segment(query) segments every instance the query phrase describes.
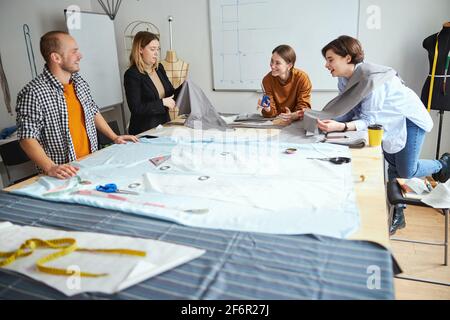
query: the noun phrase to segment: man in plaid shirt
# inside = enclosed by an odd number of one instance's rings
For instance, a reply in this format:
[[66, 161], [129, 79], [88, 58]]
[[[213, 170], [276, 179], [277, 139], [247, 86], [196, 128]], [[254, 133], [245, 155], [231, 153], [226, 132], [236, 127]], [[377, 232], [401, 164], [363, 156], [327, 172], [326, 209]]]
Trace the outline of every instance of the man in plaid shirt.
[[115, 143], [137, 142], [137, 137], [129, 135], [116, 135], [107, 123], [99, 111], [98, 107], [91, 97], [89, 86], [78, 73], [79, 69], [79, 63], [82, 57], [76, 42], [66, 31], [51, 31], [42, 36], [40, 43], [41, 54], [46, 62], [43, 72], [24, 87], [18, 95], [16, 111], [17, 115], [18, 136], [21, 146], [25, 152], [45, 174], [62, 179], [69, 178], [76, 175], [78, 168], [70, 164], [74, 160], [96, 151], [98, 147], [97, 134], [97, 129]]

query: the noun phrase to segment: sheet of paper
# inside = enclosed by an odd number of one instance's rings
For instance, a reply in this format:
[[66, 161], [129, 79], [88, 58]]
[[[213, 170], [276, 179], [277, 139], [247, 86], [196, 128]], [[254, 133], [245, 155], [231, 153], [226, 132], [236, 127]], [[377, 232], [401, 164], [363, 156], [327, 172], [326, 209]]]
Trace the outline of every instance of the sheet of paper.
[[424, 197], [423, 197], [421, 201], [434, 208], [450, 208], [450, 180], [449, 180], [445, 183], [439, 183], [429, 194]]
[[0, 222], [0, 251], [6, 252], [16, 250], [28, 239], [35, 238], [45, 240], [63, 238], [75, 238], [79, 247], [100, 249], [117, 248], [138, 250], [146, 252], [146, 257], [129, 256], [127, 255], [74, 252], [49, 263], [46, 265], [61, 268], [67, 268], [84, 272], [101, 273], [108, 273], [106, 277], [91, 278], [75, 276], [59, 276], [43, 273], [37, 270], [35, 264], [38, 259], [55, 252], [55, 250], [45, 249], [37, 249], [29, 256], [18, 259], [4, 268], [20, 273], [46, 284], [70, 296], [84, 292], [100, 292], [111, 294], [127, 288], [140, 282], [201, 256], [205, 251], [191, 247], [155, 240], [86, 232], [71, 232], [42, 228], [17, 226], [9, 222]]
[[405, 180], [405, 184], [410, 188], [417, 194], [419, 194], [428, 193], [429, 191], [426, 185], [424, 180], [419, 178], [410, 178], [412, 179], [407, 179]]
[[237, 115], [229, 116], [225, 116], [221, 115], [221, 117], [225, 122], [226, 124], [230, 124], [234, 122], [237, 117]]

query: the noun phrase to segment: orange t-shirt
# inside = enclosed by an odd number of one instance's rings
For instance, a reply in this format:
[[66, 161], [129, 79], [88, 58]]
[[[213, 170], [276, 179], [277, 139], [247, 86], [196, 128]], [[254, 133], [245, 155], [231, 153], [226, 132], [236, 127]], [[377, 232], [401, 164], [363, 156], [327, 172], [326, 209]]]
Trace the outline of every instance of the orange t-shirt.
[[76, 95], [74, 86], [72, 82], [64, 85], [64, 95], [66, 100], [68, 116], [69, 128], [77, 160], [78, 159], [89, 154], [90, 154], [90, 145], [86, 130], [84, 114], [84, 111], [79, 100]]

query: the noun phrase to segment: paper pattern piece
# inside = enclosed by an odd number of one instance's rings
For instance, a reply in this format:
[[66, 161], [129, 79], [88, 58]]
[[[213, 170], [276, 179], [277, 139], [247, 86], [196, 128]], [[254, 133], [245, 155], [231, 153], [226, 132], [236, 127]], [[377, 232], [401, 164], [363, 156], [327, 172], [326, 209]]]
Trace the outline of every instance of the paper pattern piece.
[[206, 251], [191, 247], [155, 240], [85, 232], [71, 232], [42, 228], [15, 225], [9, 222], [0, 222], [0, 251], [11, 251], [15, 250], [28, 239], [35, 238], [44, 239], [75, 238], [79, 247], [101, 249], [116, 248], [124, 248], [145, 251], [147, 257], [141, 257], [126, 255], [102, 254], [76, 251], [47, 264], [58, 268], [68, 268], [75, 271], [87, 271], [95, 273], [108, 273], [107, 276], [95, 278], [79, 277], [75, 275], [67, 277], [42, 273], [36, 269], [36, 261], [56, 251], [49, 249], [37, 250], [28, 256], [18, 259], [4, 268], [25, 275], [52, 287], [68, 296], [70, 296], [84, 292], [100, 292], [110, 294], [123, 290], [129, 287], [201, 256]]
[[162, 156], [151, 158], [150, 161], [151, 162], [156, 166], [158, 166], [170, 158], [170, 155], [165, 155], [167, 156]]

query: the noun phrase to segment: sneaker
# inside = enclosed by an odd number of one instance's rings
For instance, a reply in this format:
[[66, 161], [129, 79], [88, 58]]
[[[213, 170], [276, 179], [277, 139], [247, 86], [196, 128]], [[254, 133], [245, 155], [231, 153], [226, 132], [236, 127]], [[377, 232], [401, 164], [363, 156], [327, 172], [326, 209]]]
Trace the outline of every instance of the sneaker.
[[445, 183], [450, 177], [450, 153], [444, 153], [438, 161], [442, 163], [442, 169], [438, 172], [434, 174], [432, 174], [433, 179], [442, 183]]
[[390, 235], [393, 235], [399, 229], [401, 229], [405, 227], [406, 225], [405, 217], [404, 216], [403, 207], [395, 207], [391, 225], [389, 231]]

